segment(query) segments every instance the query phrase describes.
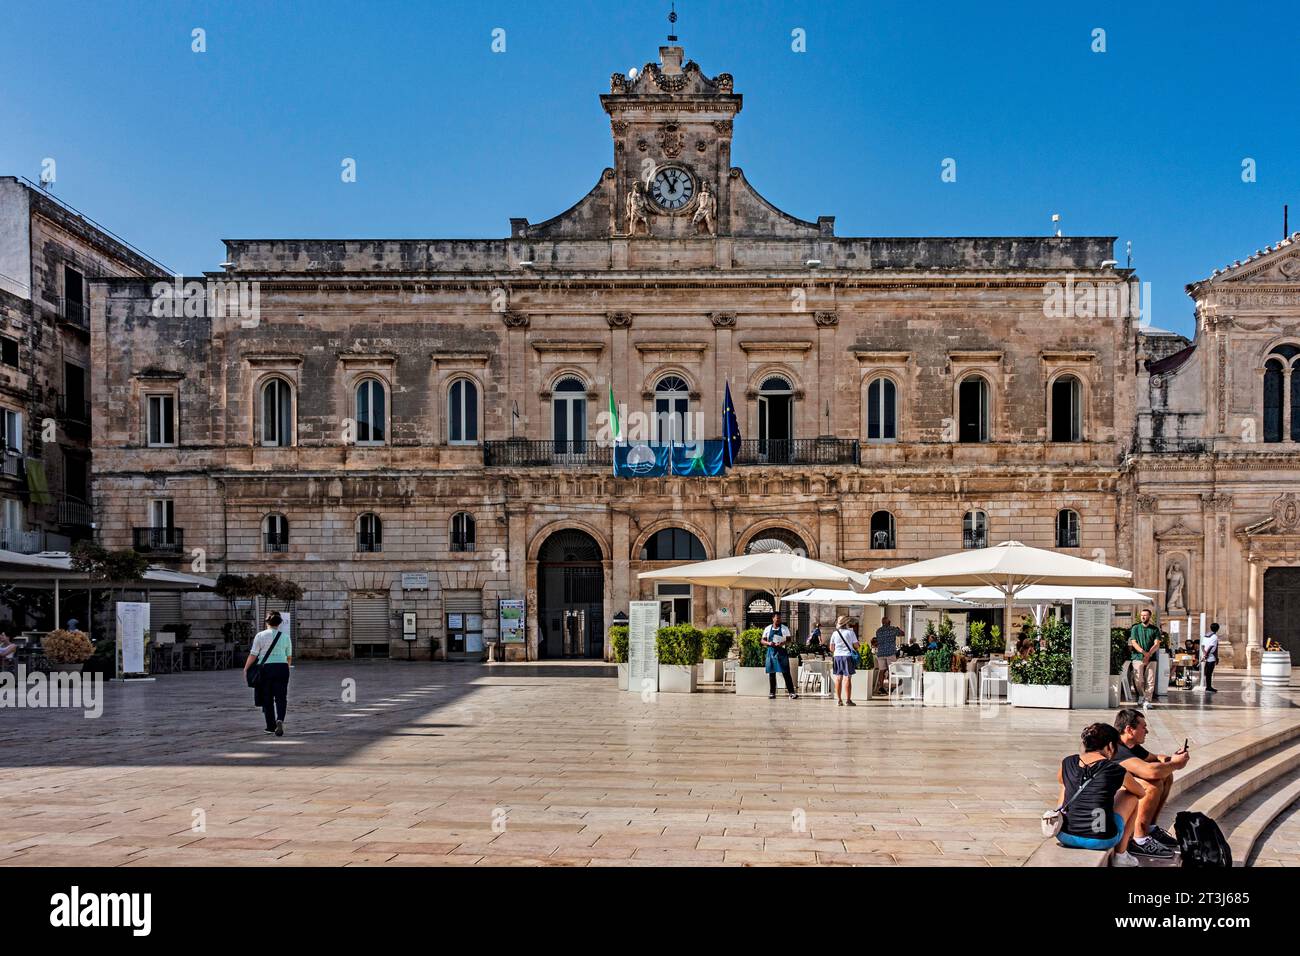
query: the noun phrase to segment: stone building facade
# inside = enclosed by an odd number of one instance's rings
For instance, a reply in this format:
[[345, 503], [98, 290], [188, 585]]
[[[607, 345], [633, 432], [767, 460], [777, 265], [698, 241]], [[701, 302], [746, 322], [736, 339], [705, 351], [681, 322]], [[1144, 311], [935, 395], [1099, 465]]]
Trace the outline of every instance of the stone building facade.
[[89, 282], [102, 277], [135, 277], [166, 274], [163, 267], [40, 188], [15, 177], [0, 177], [0, 512], [0, 548], [27, 553], [68, 549], [74, 541], [91, 536], [94, 518], [91, 508], [91, 342], [89, 312]]
[[[610, 121], [613, 163], [574, 207], [541, 223], [512, 219], [509, 238], [490, 240], [229, 240], [226, 272], [197, 279], [177, 296], [138, 279], [97, 282], [92, 295], [97, 498], [104, 544], [130, 546], [206, 573], [271, 571], [297, 579], [307, 593], [296, 609], [297, 648], [304, 657], [481, 655], [480, 642], [496, 639], [498, 600], [525, 601], [527, 643], [506, 647], [508, 657], [606, 656], [605, 627], [630, 600], [660, 598], [666, 618], [739, 625], [765, 608], [762, 595], [650, 587], [637, 573], [661, 565], [782, 546], [862, 570], [1010, 539], [1128, 566], [1142, 560], [1138, 584], [1150, 586], [1149, 535], [1170, 530], [1134, 508], [1174, 452], [1138, 435], [1150, 383], [1133, 310], [1116, 307], [1134, 276], [1113, 260], [1113, 237], [861, 238], [835, 236], [832, 216], [803, 221], [771, 206], [731, 161], [732, 128], [743, 103], [728, 73], [709, 77], [671, 45], [632, 78], [616, 73], [601, 101]], [[744, 435], [740, 459], [723, 477], [614, 477], [606, 409], [612, 392], [628, 437], [717, 438], [729, 386]], [[196, 596], [185, 616], [200, 627], [224, 620], [224, 605]], [[232, 283], [252, 310], [213, 308], [211, 283]], [[1062, 314], [1060, 304], [1083, 288], [1109, 306]], [[1193, 433], [1165, 413], [1161, 435]], [[415, 612], [414, 642], [403, 640], [403, 612]], [[1230, 588], [1214, 612], [1228, 617], [1236, 596]]]

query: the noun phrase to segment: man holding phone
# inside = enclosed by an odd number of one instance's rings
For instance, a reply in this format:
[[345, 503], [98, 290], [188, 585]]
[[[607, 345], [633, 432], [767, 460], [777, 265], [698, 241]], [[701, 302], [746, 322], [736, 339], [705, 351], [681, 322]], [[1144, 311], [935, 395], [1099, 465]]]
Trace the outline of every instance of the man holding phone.
[[1152, 754], [1143, 745], [1148, 733], [1146, 719], [1141, 709], [1125, 708], [1118, 712], [1114, 725], [1120, 734], [1120, 743], [1114, 759], [1137, 780], [1143, 791], [1139, 801], [1135, 825], [1134, 838], [1130, 841], [1129, 852], [1138, 857], [1166, 860], [1171, 859], [1178, 840], [1155, 823], [1171, 792], [1175, 772], [1187, 765], [1189, 757], [1186, 739], [1181, 750], [1172, 755]]

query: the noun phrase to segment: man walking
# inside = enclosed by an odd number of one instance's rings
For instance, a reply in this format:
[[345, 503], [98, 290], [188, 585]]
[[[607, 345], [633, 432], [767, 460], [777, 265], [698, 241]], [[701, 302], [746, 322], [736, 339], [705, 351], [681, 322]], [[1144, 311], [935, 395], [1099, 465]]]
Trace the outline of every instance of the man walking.
[[776, 699], [776, 675], [781, 672], [790, 699], [798, 699], [790, 671], [787, 643], [791, 635], [790, 630], [781, 623], [781, 617], [778, 613], [773, 615], [771, 625], [764, 629], [761, 643], [766, 648], [765, 669], [769, 677], [769, 699]]
[[1155, 657], [1159, 647], [1159, 631], [1151, 622], [1151, 610], [1144, 607], [1140, 613], [1140, 621], [1131, 627], [1128, 642], [1136, 691], [1139, 705], [1146, 703], [1154, 703], [1156, 695], [1156, 679], [1158, 664]]
[[900, 629], [892, 625], [887, 614], [882, 617], [882, 624], [876, 631], [872, 643], [877, 664], [878, 682], [880, 689], [887, 690], [889, 665], [897, 658], [897, 640], [903, 633]]
[[279, 612], [270, 612], [265, 619], [267, 627], [255, 636], [244, 668], [245, 674], [253, 664], [260, 664], [260, 674], [255, 690], [255, 696], [263, 711], [267, 733], [283, 736], [283, 727], [287, 706], [287, 692], [292, 661], [292, 647], [290, 637], [279, 630], [282, 620]]
[[1189, 753], [1183, 749], [1172, 755], [1152, 754], [1143, 746], [1149, 731], [1144, 714], [1138, 709], [1126, 708], [1119, 711], [1115, 720], [1115, 728], [1120, 732], [1120, 744], [1113, 759], [1124, 767], [1137, 781], [1144, 793], [1139, 799], [1133, 837], [1128, 850], [1136, 857], [1170, 860], [1179, 841], [1155, 823], [1170, 794], [1175, 773], [1187, 765]]
[[1206, 693], [1216, 693], [1217, 689], [1212, 686], [1212, 676], [1218, 661], [1217, 656], [1219, 644], [1218, 632], [1220, 628], [1220, 624], [1216, 622], [1211, 624], [1209, 633], [1205, 634], [1201, 640], [1200, 655], [1204, 678], [1204, 688]]

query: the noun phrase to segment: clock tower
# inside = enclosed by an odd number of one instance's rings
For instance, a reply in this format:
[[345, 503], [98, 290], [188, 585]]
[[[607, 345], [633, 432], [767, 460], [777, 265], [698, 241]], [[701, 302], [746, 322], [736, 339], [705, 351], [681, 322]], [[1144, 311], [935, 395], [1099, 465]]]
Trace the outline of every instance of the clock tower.
[[723, 73], [709, 79], [693, 61], [683, 62], [683, 47], [670, 45], [659, 48], [659, 63], [647, 63], [643, 69], [611, 75], [610, 92], [601, 96], [602, 106], [609, 115], [614, 143], [614, 196], [610, 207], [612, 237], [650, 236], [662, 239], [705, 238], [730, 234], [732, 121], [741, 108], [743, 97], [733, 92], [732, 75]]

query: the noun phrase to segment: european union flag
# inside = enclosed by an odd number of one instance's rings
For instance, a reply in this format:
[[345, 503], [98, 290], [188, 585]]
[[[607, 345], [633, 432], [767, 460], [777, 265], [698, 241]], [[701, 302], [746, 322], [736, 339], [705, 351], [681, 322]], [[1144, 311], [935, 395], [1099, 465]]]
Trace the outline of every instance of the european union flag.
[[728, 383], [725, 387], [725, 391], [722, 415], [722, 432], [724, 448], [724, 463], [727, 468], [734, 467], [740, 453], [741, 434], [730, 392]]

